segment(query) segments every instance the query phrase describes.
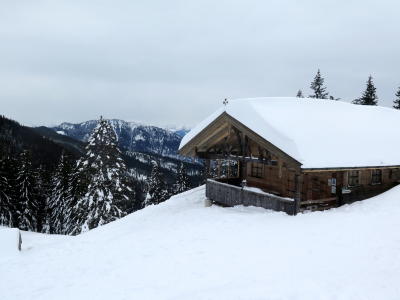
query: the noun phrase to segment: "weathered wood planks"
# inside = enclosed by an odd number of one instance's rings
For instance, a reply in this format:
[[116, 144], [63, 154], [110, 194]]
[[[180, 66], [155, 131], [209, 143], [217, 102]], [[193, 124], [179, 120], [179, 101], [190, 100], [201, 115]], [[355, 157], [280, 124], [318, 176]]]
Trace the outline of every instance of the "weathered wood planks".
[[290, 215], [294, 215], [297, 213], [296, 208], [296, 203], [294, 200], [264, 193], [260, 193], [224, 183], [214, 180], [208, 179], [206, 185], [206, 197], [215, 202], [227, 206], [234, 206], [238, 205], [262, 207], [266, 209], [270, 209], [276, 211], [282, 211]]

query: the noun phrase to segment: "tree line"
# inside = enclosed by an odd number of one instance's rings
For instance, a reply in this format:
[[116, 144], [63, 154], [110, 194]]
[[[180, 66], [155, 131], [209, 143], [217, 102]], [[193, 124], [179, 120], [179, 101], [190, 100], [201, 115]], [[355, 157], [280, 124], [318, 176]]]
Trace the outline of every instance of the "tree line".
[[145, 206], [159, 203], [167, 199], [172, 195], [190, 189], [189, 179], [183, 164], [178, 169], [176, 182], [171, 188], [164, 182], [157, 163], [153, 163], [152, 171], [146, 182], [146, 198], [143, 202], [135, 193], [135, 179], [127, 173], [127, 169], [117, 145], [117, 137], [113, 128], [107, 120], [100, 118], [96, 127], [89, 138], [84, 154], [77, 161], [63, 151], [54, 170], [50, 171], [42, 166], [33, 167], [32, 151], [24, 150], [17, 154], [11, 151], [2, 151], [0, 159], [0, 225], [15, 227], [25, 230], [50, 233], [76, 235], [101, 225], [109, 223]]
[[[351, 102], [354, 104], [363, 105], [378, 105], [378, 98], [375, 85], [374, 84], [372, 76], [370, 75], [366, 83], [366, 87], [362, 94], [360, 98], [355, 99]], [[326, 86], [324, 86], [324, 79], [321, 74], [320, 70], [318, 70], [316, 75], [315, 75], [314, 79], [311, 83], [310, 87], [313, 92], [309, 97], [310, 98], [321, 99], [325, 99], [338, 100], [340, 99], [329, 95]], [[393, 108], [400, 109], [400, 86], [395, 94], [395, 98], [393, 101]], [[296, 96], [299, 98], [305, 98], [301, 89], [299, 89]]]

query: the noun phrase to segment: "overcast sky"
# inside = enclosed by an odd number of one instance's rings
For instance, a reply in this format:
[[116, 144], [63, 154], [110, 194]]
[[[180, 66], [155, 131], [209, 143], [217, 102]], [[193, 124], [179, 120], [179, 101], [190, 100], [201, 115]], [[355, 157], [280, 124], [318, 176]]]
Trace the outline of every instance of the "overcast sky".
[[244, 1], [200, 1], [69, 0], [0, 0], [0, 113], [28, 125], [53, 125], [63, 121], [78, 122], [103, 116], [110, 118], [134, 120], [157, 125], [171, 124], [192, 126], [220, 106], [224, 98], [267, 96], [295, 96], [298, 89], [302, 89], [306, 95], [310, 94], [309, 85], [319, 67], [329, 92], [336, 97], [352, 99], [360, 96], [369, 74], [374, 77], [380, 105], [390, 106], [400, 82], [400, 2], [383, 0], [335, 1], [314, 0]]

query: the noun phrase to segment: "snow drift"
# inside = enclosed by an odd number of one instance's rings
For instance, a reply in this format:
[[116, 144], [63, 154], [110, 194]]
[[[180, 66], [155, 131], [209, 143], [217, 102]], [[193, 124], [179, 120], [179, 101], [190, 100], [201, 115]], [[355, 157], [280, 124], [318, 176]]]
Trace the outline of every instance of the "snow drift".
[[383, 299], [400, 299], [400, 205], [400, 186], [377, 197], [328, 211], [303, 214], [294, 217], [253, 207], [224, 208], [216, 206], [204, 208], [204, 186], [173, 197], [160, 205], [147, 207], [124, 218], [76, 237], [53, 236], [28, 233], [23, 234], [23, 251], [17, 254], [7, 253], [0, 261], [0, 299], [219, 299]]
[[20, 239], [19, 230], [15, 228], [9, 228], [0, 226], [0, 257], [7, 257], [7, 255], [14, 254], [18, 252], [19, 250]]

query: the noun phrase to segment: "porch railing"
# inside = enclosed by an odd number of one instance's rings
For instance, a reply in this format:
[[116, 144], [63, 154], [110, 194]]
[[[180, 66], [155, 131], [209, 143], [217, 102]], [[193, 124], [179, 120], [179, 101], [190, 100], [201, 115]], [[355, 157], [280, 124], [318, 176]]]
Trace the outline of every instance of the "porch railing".
[[206, 185], [206, 197], [215, 203], [227, 206], [233, 206], [238, 205], [262, 207], [276, 211], [282, 211], [290, 215], [295, 215], [297, 211], [296, 208], [296, 200], [285, 198], [270, 194], [249, 190], [236, 186], [211, 179], [208, 179]]

